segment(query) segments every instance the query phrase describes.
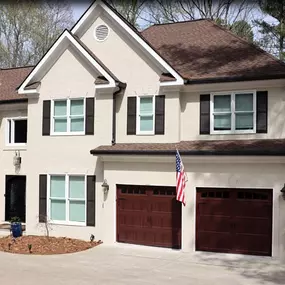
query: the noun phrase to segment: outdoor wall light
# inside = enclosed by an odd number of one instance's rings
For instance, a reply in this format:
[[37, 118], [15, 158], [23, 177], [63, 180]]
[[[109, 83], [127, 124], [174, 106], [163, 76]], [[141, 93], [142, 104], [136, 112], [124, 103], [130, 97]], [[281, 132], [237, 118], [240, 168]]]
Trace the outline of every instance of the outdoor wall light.
[[285, 183], [284, 185], [280, 191], [282, 195], [284, 200], [285, 200]]
[[106, 179], [104, 179], [104, 181], [102, 185], [102, 186], [104, 193], [107, 193], [109, 190], [109, 184], [108, 184]]

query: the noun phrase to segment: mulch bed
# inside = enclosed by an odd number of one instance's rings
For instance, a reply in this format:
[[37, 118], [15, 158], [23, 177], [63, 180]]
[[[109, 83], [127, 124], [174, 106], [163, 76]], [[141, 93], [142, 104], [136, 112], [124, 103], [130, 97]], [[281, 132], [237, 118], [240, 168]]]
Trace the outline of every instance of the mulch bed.
[[[25, 236], [19, 237], [15, 239], [11, 236], [8, 236], [0, 238], [0, 251], [22, 254], [45, 255], [57, 254], [61, 254], [72, 253], [86, 250], [94, 247], [102, 243], [100, 240], [91, 242], [90, 241], [86, 241], [64, 237], [58, 237], [35, 236], [29, 235], [31, 236]], [[31, 245], [31, 250], [29, 250], [29, 245]]]

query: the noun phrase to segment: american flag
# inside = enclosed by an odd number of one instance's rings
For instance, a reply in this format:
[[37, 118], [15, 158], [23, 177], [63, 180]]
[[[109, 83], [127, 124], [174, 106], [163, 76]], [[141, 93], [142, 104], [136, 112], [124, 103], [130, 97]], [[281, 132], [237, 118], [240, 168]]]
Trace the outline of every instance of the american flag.
[[185, 190], [187, 179], [186, 174], [184, 171], [184, 167], [178, 150], [176, 150], [176, 200], [177, 200], [183, 203], [184, 207], [186, 205], [185, 196]]

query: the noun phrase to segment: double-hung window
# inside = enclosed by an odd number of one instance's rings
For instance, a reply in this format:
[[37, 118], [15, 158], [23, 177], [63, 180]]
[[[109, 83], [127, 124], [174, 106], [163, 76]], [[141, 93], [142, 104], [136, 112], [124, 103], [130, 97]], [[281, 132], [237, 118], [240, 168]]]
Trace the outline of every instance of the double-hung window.
[[247, 133], [254, 133], [256, 130], [256, 92], [252, 91], [246, 91], [246, 92], [212, 93], [211, 96], [211, 133], [216, 134]]
[[54, 100], [53, 103], [52, 109], [53, 111], [53, 134], [84, 134], [85, 128], [85, 100], [81, 98], [80, 99], [76, 99]]
[[154, 113], [155, 108], [154, 104], [155, 100], [154, 101], [154, 96], [140, 96], [142, 97], [138, 97], [137, 112], [137, 134], [154, 134], [154, 122], [155, 118]]
[[49, 175], [49, 202], [48, 213], [49, 219], [53, 222], [65, 224], [73, 224], [86, 225], [86, 180], [85, 176], [77, 175]]

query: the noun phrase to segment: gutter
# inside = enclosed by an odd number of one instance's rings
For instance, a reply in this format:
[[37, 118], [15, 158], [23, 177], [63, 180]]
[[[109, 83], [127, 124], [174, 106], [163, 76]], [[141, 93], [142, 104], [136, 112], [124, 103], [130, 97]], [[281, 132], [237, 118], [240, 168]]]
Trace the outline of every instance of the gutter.
[[263, 80], [280, 79], [284, 79], [285, 77], [285, 75], [266, 75], [262, 76], [254, 76], [248, 77], [242, 76], [236, 77], [238, 76], [233, 76], [218, 78], [212, 78], [196, 79], [190, 80], [192, 79], [187, 79], [185, 80], [185, 84], [189, 85], [190, 84], [198, 84], [215, 83], [234, 82], [246, 81]]
[[8, 104], [23, 103], [28, 103], [28, 99], [24, 98], [22, 99], [18, 99], [6, 100], [2, 100], [1, 99], [0, 104]]
[[[263, 156], [285, 156], [285, 149], [279, 150], [249, 150], [244, 149], [240, 150], [181, 150], [178, 152], [182, 155], [205, 156]], [[90, 154], [95, 155], [154, 155], [171, 156], [176, 154], [176, 150], [98, 150], [94, 149], [90, 151]]]
[[116, 104], [117, 100], [116, 99], [116, 95], [121, 92], [123, 88], [126, 88], [126, 83], [118, 82], [117, 81], [117, 86], [119, 89], [113, 93], [113, 102], [112, 119], [112, 139], [111, 144], [114, 145], [116, 144]]

